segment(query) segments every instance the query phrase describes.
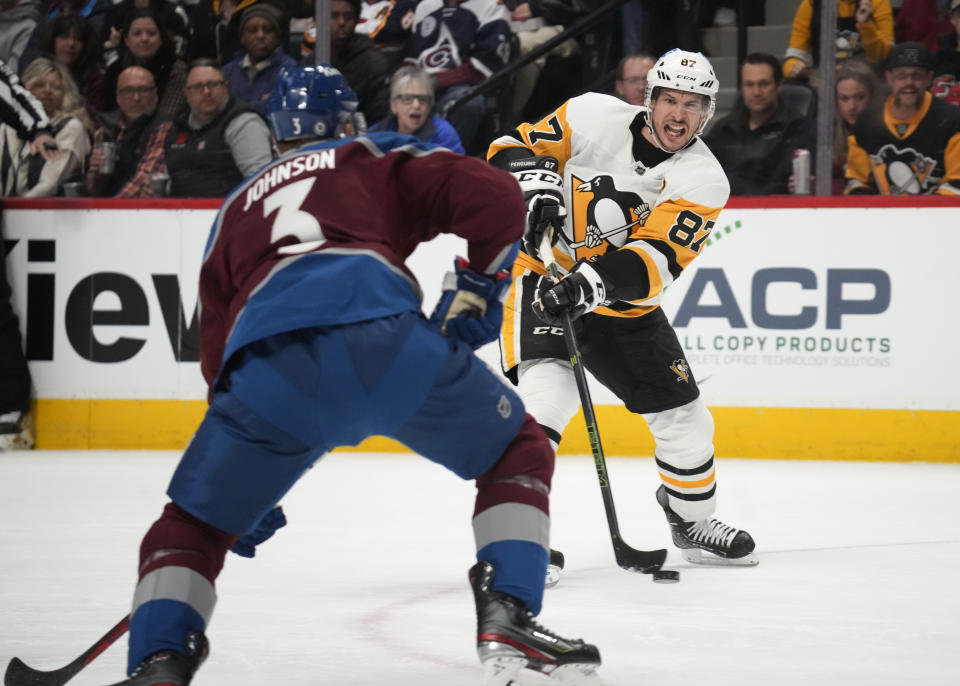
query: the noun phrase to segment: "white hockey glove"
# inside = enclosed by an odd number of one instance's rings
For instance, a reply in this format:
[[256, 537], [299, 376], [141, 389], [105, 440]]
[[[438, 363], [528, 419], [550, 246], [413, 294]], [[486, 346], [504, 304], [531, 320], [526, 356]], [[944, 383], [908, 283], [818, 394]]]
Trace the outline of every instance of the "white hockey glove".
[[454, 265], [456, 271], [445, 274], [442, 295], [429, 320], [436, 325], [449, 337], [454, 338], [476, 349], [498, 338], [503, 314], [502, 301], [511, 282], [509, 271], [505, 269], [498, 271], [493, 278], [470, 270], [467, 259], [457, 258]]
[[519, 182], [528, 208], [527, 223], [523, 237], [524, 250], [533, 257], [538, 257], [538, 251], [542, 237], [548, 227], [554, 227], [551, 245], [555, 245], [562, 231], [566, 215], [562, 178], [558, 172], [559, 166], [556, 158], [548, 156], [535, 156], [510, 161], [507, 168]]
[[572, 271], [564, 278], [555, 284], [547, 277], [541, 277], [537, 285], [533, 307], [534, 314], [544, 322], [553, 326], [562, 326], [564, 322], [564, 313], [569, 312], [573, 320], [594, 309], [605, 301], [607, 289], [602, 278], [588, 262], [581, 260], [576, 263]]

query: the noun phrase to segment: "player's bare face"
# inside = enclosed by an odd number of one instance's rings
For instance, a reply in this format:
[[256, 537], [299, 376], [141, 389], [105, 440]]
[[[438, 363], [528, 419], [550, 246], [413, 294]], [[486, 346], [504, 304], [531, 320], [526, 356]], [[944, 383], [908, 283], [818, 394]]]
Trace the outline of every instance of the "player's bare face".
[[854, 78], [848, 78], [836, 82], [836, 101], [839, 114], [848, 126], [852, 126], [860, 114], [869, 104], [870, 95], [866, 85]]
[[922, 102], [926, 91], [930, 85], [932, 75], [932, 71], [919, 67], [905, 66], [891, 69], [886, 72], [886, 78], [891, 90], [896, 106], [903, 108], [918, 108]]
[[688, 144], [697, 131], [706, 113], [702, 95], [669, 89], [662, 89], [651, 105], [651, 119], [654, 130], [663, 148], [670, 152], [679, 150]]

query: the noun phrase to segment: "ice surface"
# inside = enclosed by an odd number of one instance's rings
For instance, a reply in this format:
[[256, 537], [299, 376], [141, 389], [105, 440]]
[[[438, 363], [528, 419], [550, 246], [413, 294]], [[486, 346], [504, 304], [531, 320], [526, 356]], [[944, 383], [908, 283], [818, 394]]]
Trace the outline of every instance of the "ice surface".
[[[662, 585], [615, 567], [591, 458], [560, 457], [553, 489], [553, 543], [566, 554], [567, 569], [558, 587], [548, 591], [541, 622], [560, 633], [584, 637], [600, 646], [606, 686], [891, 685], [955, 686], [960, 683], [960, 465], [719, 460], [720, 518], [750, 531], [758, 541], [759, 567], [730, 569], [691, 567], [672, 548], [667, 566], [681, 570], [680, 584]], [[194, 681], [197, 686], [332, 685], [450, 686], [479, 684], [481, 672], [473, 651], [474, 613], [466, 572], [474, 560], [470, 524], [474, 488], [443, 469], [411, 455], [337, 453], [319, 462], [282, 502], [290, 523], [250, 561], [231, 554], [217, 585], [220, 601], [209, 630], [213, 653]], [[0, 668], [14, 655], [38, 669], [55, 669], [73, 659], [126, 613], [134, 586], [139, 540], [165, 503], [164, 490], [179, 454], [168, 452], [39, 452], [0, 454]], [[653, 496], [659, 481], [651, 458], [608, 459], [624, 540], [639, 549], [668, 546], [669, 531]], [[71, 682], [77, 686], [107, 685], [122, 678], [126, 645], [122, 640]]]

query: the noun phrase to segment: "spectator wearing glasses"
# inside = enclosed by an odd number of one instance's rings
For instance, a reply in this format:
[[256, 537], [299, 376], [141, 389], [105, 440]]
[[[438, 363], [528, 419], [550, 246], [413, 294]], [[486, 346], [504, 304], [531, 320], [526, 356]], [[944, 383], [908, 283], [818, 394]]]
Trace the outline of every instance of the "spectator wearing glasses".
[[100, 113], [97, 118], [99, 126], [94, 133], [93, 151], [89, 159], [85, 182], [87, 193], [92, 196], [107, 197], [116, 195], [135, 173], [151, 133], [162, 117], [158, 112], [158, 93], [152, 72], [138, 66], [130, 66], [120, 73], [117, 83], [117, 110]]
[[[172, 121], [159, 125], [151, 138], [135, 174], [119, 193], [120, 197], [154, 197], [167, 193], [174, 197], [223, 197], [244, 178], [274, 158], [269, 129], [264, 120], [255, 110], [231, 97], [223, 74], [213, 59], [203, 58], [191, 63], [184, 91], [188, 107]], [[157, 183], [159, 175], [169, 176], [169, 190]]]
[[616, 94], [623, 100], [632, 105], [641, 106], [645, 105], [645, 94], [647, 82], [647, 74], [656, 62], [656, 57], [646, 52], [635, 52], [623, 57], [618, 65], [615, 83]]
[[465, 152], [460, 139], [452, 125], [433, 111], [434, 97], [434, 87], [433, 78], [424, 70], [407, 64], [395, 72], [390, 83], [390, 104], [391, 116], [371, 126], [370, 131], [384, 130], [412, 135], [425, 142], [430, 142], [461, 154]]

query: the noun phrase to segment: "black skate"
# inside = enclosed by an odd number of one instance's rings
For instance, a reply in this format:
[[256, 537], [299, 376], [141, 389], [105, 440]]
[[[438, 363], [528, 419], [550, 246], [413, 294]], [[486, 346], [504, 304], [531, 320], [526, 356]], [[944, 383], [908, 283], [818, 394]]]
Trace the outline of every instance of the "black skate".
[[598, 648], [583, 641], [563, 638], [538, 624], [524, 605], [514, 597], [491, 590], [495, 571], [489, 563], [479, 562], [470, 569], [469, 578], [474, 594], [477, 611], [477, 645], [478, 655], [484, 667], [484, 686], [523, 686], [529, 682], [524, 680], [525, 675], [536, 683], [543, 684], [545, 675], [551, 682], [568, 686], [599, 686], [601, 682], [595, 673], [601, 662]]
[[664, 510], [670, 527], [674, 545], [680, 549], [685, 560], [694, 564], [725, 566], [753, 566], [759, 563], [754, 553], [755, 542], [749, 533], [723, 523], [713, 518], [692, 522], [686, 521], [670, 508], [666, 488], [661, 484], [656, 493], [657, 501]]
[[189, 686], [193, 675], [208, 655], [210, 645], [201, 631], [193, 631], [186, 637], [184, 653], [173, 651], [163, 651], [153, 654], [140, 664], [129, 678], [112, 686]]
[[549, 554], [549, 559], [546, 576], [545, 587], [550, 588], [556, 586], [560, 579], [560, 573], [563, 569], [565, 564], [565, 559], [563, 553], [557, 550], [550, 549]]

